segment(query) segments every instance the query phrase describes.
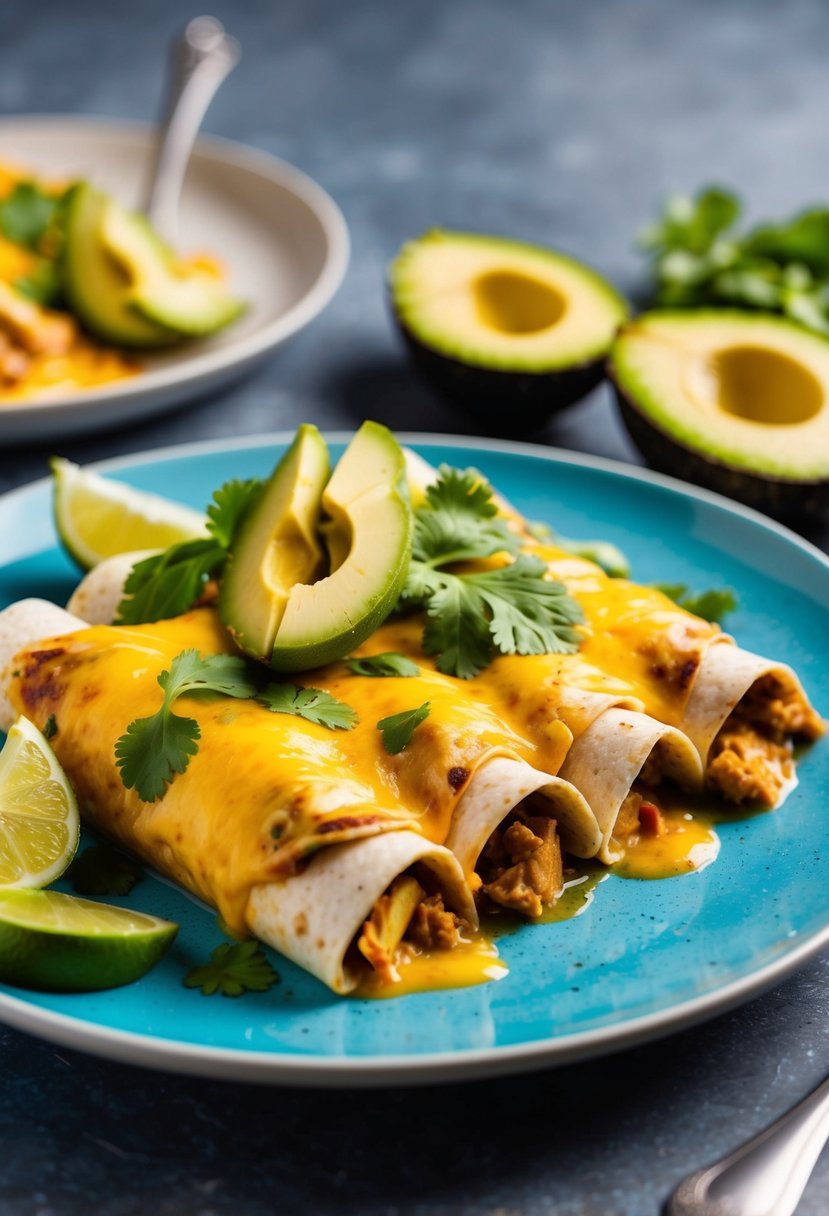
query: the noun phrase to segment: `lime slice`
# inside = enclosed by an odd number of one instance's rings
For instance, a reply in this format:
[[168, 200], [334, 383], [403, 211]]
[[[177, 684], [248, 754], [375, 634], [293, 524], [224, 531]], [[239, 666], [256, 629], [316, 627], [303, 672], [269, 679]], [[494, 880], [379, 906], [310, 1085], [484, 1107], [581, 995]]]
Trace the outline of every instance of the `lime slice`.
[[79, 817], [75, 795], [53, 751], [40, 731], [26, 717], [19, 717], [10, 730], [5, 745], [0, 753], [0, 890], [10, 887], [39, 888], [51, 883], [67, 868], [77, 848], [79, 833]]
[[0, 890], [0, 980], [20, 986], [55, 991], [91, 991], [120, 986], [137, 980], [155, 965], [169, 948], [178, 930], [177, 925], [153, 916], [52, 891]]
[[57, 531], [66, 549], [82, 569], [89, 569], [108, 557], [140, 549], [161, 549], [175, 543], [205, 535], [205, 518], [202, 513], [166, 499], [104, 478], [65, 459], [55, 457], [50, 463], [54, 478], [54, 512]]

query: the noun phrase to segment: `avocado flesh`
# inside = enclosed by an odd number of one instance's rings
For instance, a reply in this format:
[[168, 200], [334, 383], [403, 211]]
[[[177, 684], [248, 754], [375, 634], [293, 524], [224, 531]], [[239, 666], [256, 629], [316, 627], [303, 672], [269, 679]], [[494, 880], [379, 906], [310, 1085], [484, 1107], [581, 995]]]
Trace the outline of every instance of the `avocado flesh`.
[[609, 284], [587, 267], [555, 251], [495, 237], [435, 230], [404, 246], [390, 268], [390, 290], [395, 317], [416, 363], [433, 385], [454, 403], [500, 422], [506, 430], [518, 423], [532, 423], [575, 401], [602, 378], [602, 361], [620, 324], [627, 317], [627, 305]]
[[707, 311], [688, 313], [656, 312], [638, 317], [622, 330], [611, 352], [609, 371], [616, 387], [623, 419], [632, 437], [653, 467], [731, 496], [775, 515], [814, 512], [829, 504], [829, 342], [778, 317], [754, 313]]
[[178, 270], [174, 255], [153, 231], [145, 217], [125, 210], [110, 199], [102, 215], [101, 240], [110, 257], [120, 265], [128, 281], [127, 306], [148, 322], [170, 329], [185, 337], [201, 337], [209, 335], [233, 321], [244, 309], [242, 302], [229, 295], [221, 282], [207, 272], [192, 269]]
[[219, 615], [241, 649], [256, 658], [267, 662], [292, 591], [297, 583], [311, 583], [324, 569], [324, 556], [316, 532], [322, 494], [330, 472], [327, 445], [315, 426], [301, 425], [293, 442], [276, 467], [261, 496], [233, 540], [223, 574], [219, 600]]
[[128, 295], [128, 278], [119, 262], [113, 258], [101, 238], [104, 217], [110, 204], [108, 197], [85, 183], [79, 183], [71, 192], [67, 205], [65, 224], [65, 240], [61, 263], [64, 290], [72, 309], [90, 332], [103, 339], [121, 346], [141, 348], [163, 347], [177, 340], [177, 335], [168, 328], [141, 316], [132, 309]]
[[276, 670], [288, 672], [307, 670], [346, 656], [375, 630], [395, 607], [408, 571], [411, 550], [413, 519], [408, 499], [404, 456], [392, 434], [378, 423], [365, 422], [344, 452], [322, 496], [322, 507], [329, 520], [326, 530], [332, 573], [314, 583], [299, 583], [292, 588], [272, 647], [271, 664]]

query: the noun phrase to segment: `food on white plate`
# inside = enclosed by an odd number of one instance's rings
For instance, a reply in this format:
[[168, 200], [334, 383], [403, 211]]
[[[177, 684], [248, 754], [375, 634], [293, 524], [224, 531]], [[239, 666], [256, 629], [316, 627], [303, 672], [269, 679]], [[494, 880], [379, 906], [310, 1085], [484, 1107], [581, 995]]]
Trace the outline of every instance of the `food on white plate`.
[[245, 305], [227, 289], [222, 265], [208, 253], [179, 258], [156, 234], [144, 216], [126, 211], [119, 203], [85, 181], [48, 181], [10, 165], [0, 165], [0, 402], [53, 397], [110, 384], [139, 374], [143, 366], [134, 352], [169, 347], [209, 335], [234, 322]]

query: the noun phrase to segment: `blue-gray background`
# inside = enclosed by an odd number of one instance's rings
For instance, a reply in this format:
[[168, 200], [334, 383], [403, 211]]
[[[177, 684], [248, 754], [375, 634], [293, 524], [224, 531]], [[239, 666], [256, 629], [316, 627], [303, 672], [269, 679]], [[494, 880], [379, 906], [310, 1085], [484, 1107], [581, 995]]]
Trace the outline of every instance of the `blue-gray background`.
[[[346, 429], [369, 414], [404, 429], [474, 431], [475, 425], [446, 411], [410, 374], [388, 322], [383, 290], [384, 266], [402, 241], [435, 224], [492, 231], [555, 245], [591, 262], [630, 294], [641, 284], [631, 237], [667, 193], [714, 181], [739, 187], [754, 218], [779, 216], [828, 198], [829, 6], [813, 0], [534, 0], [282, 0], [279, 4], [236, 1], [212, 8], [244, 45], [244, 60], [211, 107], [206, 128], [274, 152], [317, 178], [341, 204], [353, 236], [352, 264], [343, 288], [325, 314], [262, 370], [231, 392], [158, 421], [60, 447], [80, 461], [199, 438], [232, 436], [288, 427], [303, 419]], [[256, 1216], [339, 1212], [391, 1216], [548, 1216], [650, 1216], [679, 1178], [761, 1127], [821, 1077], [829, 1056], [829, 960], [825, 955], [779, 988], [738, 1012], [654, 1046], [560, 1072], [445, 1089], [331, 1095], [239, 1087], [147, 1073], [103, 1063], [0, 1029], [0, 1216]], [[156, 113], [165, 41], [197, 11], [182, 0], [144, 0], [128, 5], [32, 0], [5, 8], [0, 39], [0, 112], [84, 112], [145, 119]], [[603, 389], [532, 438], [636, 461]], [[0, 452], [0, 490], [44, 474], [49, 446]], [[829, 1160], [819, 1166], [800, 1208], [801, 1216], [823, 1216], [829, 1207]], [[803, 530], [824, 542], [827, 531], [814, 524]]]

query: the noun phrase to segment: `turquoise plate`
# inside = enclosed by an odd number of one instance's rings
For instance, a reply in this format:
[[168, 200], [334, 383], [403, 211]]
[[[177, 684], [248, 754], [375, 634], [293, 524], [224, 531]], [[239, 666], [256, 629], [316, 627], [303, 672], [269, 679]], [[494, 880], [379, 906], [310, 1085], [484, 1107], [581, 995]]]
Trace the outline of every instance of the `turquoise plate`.
[[[183, 988], [182, 976], [224, 939], [212, 914], [167, 882], [148, 876], [126, 902], [176, 921], [182, 928], [171, 954], [143, 980], [127, 987], [93, 995], [44, 995], [0, 986], [0, 1019], [36, 1035], [121, 1060], [207, 1075], [296, 1084], [391, 1084], [487, 1075], [570, 1061], [652, 1038], [722, 1011], [768, 986], [829, 941], [829, 888], [824, 857], [829, 776], [829, 744], [813, 747], [799, 766], [800, 783], [780, 811], [722, 825], [719, 861], [700, 873], [653, 883], [608, 877], [585, 914], [564, 923], [526, 927], [498, 942], [510, 972], [505, 979], [469, 989], [433, 992], [380, 1001], [335, 997], [316, 980], [274, 955], [282, 983], [267, 992], [233, 1000]], [[637, 580], [684, 582], [695, 589], [728, 583], [739, 593], [740, 605], [728, 625], [743, 645], [792, 663], [817, 701], [826, 710], [829, 667], [826, 639], [829, 561], [815, 549], [757, 514], [669, 479], [606, 462], [530, 446], [415, 436], [408, 440], [433, 462], [474, 463], [529, 517], [549, 520], [566, 535], [606, 537], [629, 554]], [[47, 481], [0, 498], [0, 606], [30, 594], [65, 602], [78, 575], [55, 542]], [[166, 450], [98, 466], [131, 484], [203, 507], [213, 488], [227, 478], [261, 476], [270, 471], [286, 435]]]

